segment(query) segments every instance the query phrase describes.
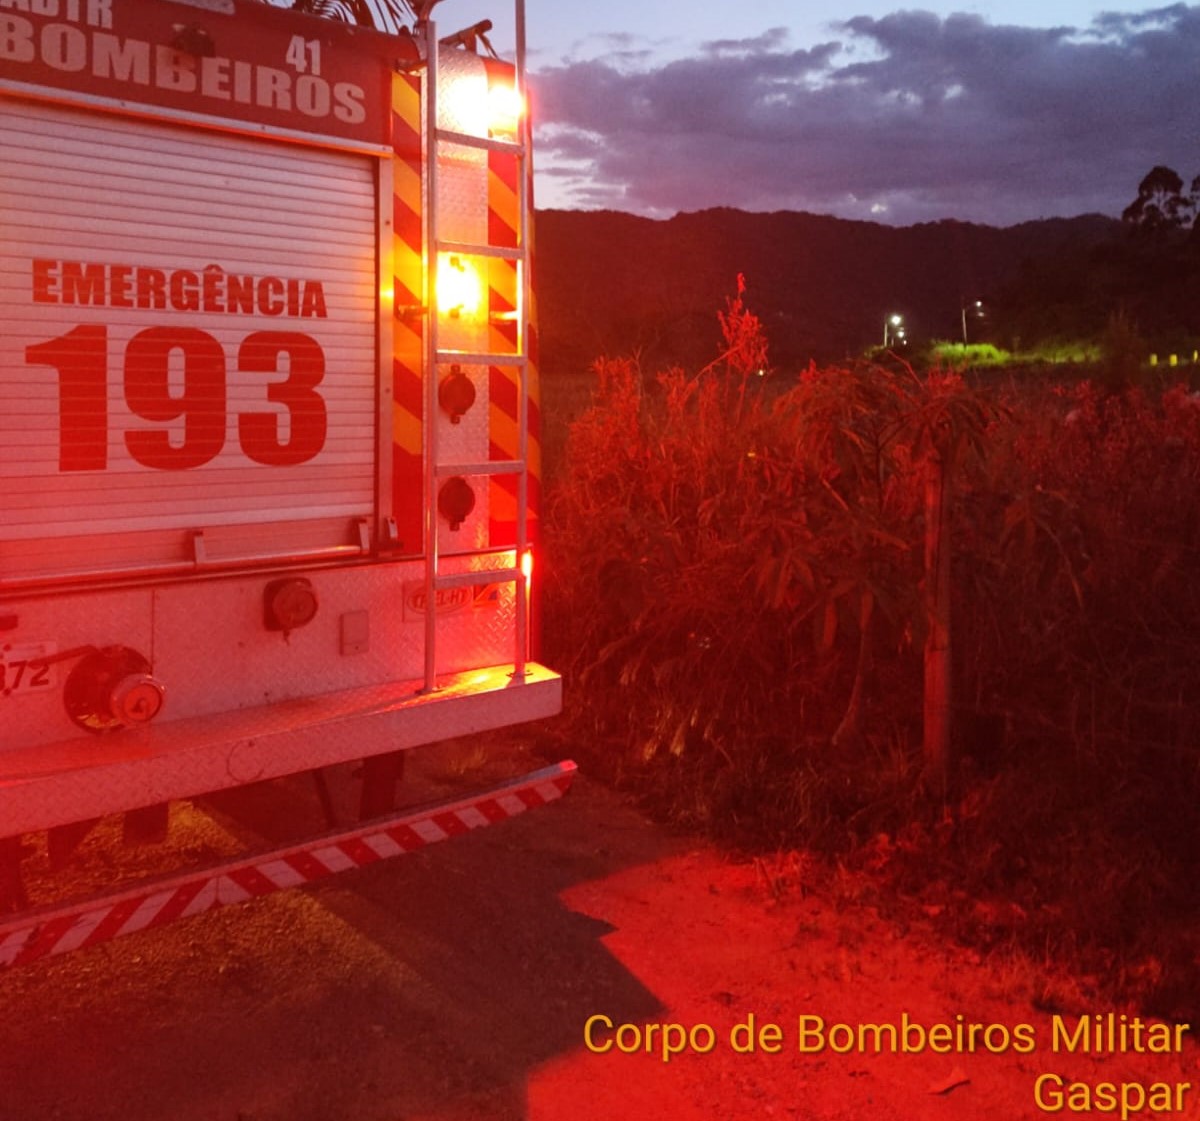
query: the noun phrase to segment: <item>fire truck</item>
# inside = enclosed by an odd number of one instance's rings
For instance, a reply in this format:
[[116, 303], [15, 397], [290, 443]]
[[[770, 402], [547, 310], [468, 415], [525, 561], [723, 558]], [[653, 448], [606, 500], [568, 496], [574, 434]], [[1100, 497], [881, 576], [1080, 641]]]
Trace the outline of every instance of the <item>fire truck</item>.
[[[247, 0], [0, 0], [0, 969], [417, 849], [559, 798], [575, 768], [565, 762], [458, 800], [398, 812], [395, 791], [410, 749], [555, 714], [561, 705], [561, 679], [536, 661], [531, 639], [539, 464], [523, 4], [517, 0], [515, 62], [491, 53], [487, 23], [440, 37], [429, 0], [414, 6], [411, 24], [365, 26]], [[65, 854], [97, 819], [120, 814], [132, 835], [162, 835], [170, 806], [243, 785], [351, 763], [362, 780], [356, 820], [316, 837], [68, 903], [29, 904], [21, 865], [34, 844]]]

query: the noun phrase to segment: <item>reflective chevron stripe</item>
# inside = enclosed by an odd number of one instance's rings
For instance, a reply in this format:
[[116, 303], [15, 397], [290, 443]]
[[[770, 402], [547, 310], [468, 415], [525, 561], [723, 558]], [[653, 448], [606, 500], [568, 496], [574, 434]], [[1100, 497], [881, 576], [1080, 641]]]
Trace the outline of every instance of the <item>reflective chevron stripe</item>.
[[195, 872], [151, 880], [120, 893], [33, 912], [0, 923], [0, 969], [20, 965], [170, 923], [175, 920], [286, 889], [416, 850], [508, 819], [561, 798], [570, 786], [577, 767], [568, 761], [538, 771], [472, 797], [431, 806]]
[[393, 338], [393, 514], [402, 551], [410, 555], [422, 551], [422, 442], [423, 386], [421, 373], [424, 356], [423, 323], [425, 298], [422, 211], [421, 77], [414, 74], [397, 74], [393, 79], [392, 100], [393, 147], [395, 154], [393, 171], [394, 281], [396, 316]]

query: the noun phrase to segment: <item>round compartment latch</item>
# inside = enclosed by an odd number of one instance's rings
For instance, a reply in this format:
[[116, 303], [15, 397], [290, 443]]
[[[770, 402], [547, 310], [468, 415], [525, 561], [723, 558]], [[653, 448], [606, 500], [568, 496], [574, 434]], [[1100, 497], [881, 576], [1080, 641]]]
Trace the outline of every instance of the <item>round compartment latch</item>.
[[148, 722], [154, 718], [161, 709], [165, 699], [165, 687], [148, 673], [134, 673], [126, 676], [115, 683], [109, 691], [109, 706], [115, 718], [124, 724], [139, 724]]
[[64, 689], [64, 704], [71, 719], [82, 728], [94, 732], [105, 732], [149, 722], [159, 714], [165, 701], [166, 688], [152, 673], [149, 661], [134, 649], [121, 646], [111, 646], [88, 654], [77, 663], [68, 677]]
[[438, 390], [439, 404], [449, 417], [452, 424], [459, 424], [462, 417], [474, 404], [476, 399], [476, 391], [471, 379], [463, 373], [460, 365], [453, 364], [448, 375], [440, 382]]
[[465, 520], [475, 508], [476, 502], [474, 491], [468, 482], [460, 476], [454, 476], [447, 480], [440, 489], [438, 495], [438, 510], [449, 522], [451, 531], [457, 531]]

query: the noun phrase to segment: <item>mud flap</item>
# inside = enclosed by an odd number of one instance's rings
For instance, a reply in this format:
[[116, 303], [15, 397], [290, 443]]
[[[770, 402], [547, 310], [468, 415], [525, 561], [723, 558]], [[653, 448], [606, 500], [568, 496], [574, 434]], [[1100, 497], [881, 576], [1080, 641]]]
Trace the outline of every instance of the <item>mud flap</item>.
[[362, 784], [359, 811], [359, 820], [364, 821], [381, 816], [396, 809], [397, 786], [403, 778], [405, 765], [405, 752], [399, 751], [371, 757], [362, 762]]
[[24, 850], [21, 836], [0, 839], [0, 914], [9, 914], [26, 909], [29, 905], [21, 872], [21, 861]]

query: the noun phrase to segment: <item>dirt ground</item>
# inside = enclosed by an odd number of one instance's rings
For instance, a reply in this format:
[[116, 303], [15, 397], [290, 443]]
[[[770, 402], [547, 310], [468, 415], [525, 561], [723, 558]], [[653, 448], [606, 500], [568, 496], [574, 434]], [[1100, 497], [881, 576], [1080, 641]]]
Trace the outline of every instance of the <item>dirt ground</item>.
[[[1017, 1121], [1041, 1116], [1055, 1100], [1035, 1101], [1034, 1082], [1042, 1073], [1085, 1082], [1177, 1083], [1196, 1078], [1194, 1052], [1101, 1055], [1054, 1053], [1051, 1017], [1030, 1007], [1028, 968], [941, 943], [930, 926], [884, 921], [850, 885], [816, 875], [800, 854], [747, 862], [653, 826], [613, 793], [581, 776], [565, 801], [496, 827], [340, 877], [0, 975], [0, 1121], [585, 1121], [813, 1119]], [[1028, 1030], [1034, 1051], [989, 1053], [979, 1029], [976, 1047], [902, 1054], [802, 1052], [800, 1023], [901, 1023], [906, 1013], [911, 1023], [966, 1031], [973, 1022], [992, 1026], [990, 1041]], [[259, 834], [271, 833], [272, 813], [255, 815], [234, 800], [172, 826], [193, 852], [238, 842], [252, 819]], [[634, 1048], [657, 1023], [683, 1024], [703, 1051], [663, 1058], [659, 1031], [649, 1052], [621, 1053], [614, 1041]], [[1171, 1090], [1172, 1117], [1200, 1117], [1199, 1092]], [[735, 1050], [729, 1033], [752, 1017], [761, 1050]], [[473, 781], [473, 760], [451, 758], [447, 785]], [[1073, 1031], [1079, 1014], [1127, 1010], [1078, 1006], [1063, 1015]], [[1098, 1098], [1085, 1103], [1102, 1117], [1122, 1115]], [[106, 858], [82, 854], [93, 875]]]

